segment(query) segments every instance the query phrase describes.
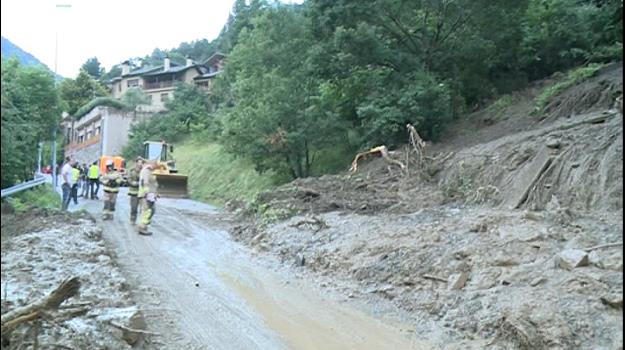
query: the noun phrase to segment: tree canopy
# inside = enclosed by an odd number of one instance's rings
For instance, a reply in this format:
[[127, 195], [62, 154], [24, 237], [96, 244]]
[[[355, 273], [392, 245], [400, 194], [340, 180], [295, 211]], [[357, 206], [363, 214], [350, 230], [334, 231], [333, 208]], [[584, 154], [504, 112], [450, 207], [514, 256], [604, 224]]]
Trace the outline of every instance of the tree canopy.
[[37, 163], [37, 142], [51, 139], [51, 132], [60, 120], [59, 98], [55, 86], [53, 74], [46, 69], [38, 66], [26, 67], [20, 65], [16, 59], [7, 60], [3, 59], [1, 65], [2, 76], [1, 104], [2, 129], [1, 146], [1, 184], [3, 188], [10, 186], [16, 182], [32, 178]]

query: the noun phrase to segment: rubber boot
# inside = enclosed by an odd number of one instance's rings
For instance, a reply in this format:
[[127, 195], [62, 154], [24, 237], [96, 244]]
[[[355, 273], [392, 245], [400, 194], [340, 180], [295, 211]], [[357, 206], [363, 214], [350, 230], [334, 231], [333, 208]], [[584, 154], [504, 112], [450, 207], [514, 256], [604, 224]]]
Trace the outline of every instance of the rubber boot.
[[148, 229], [146, 225], [140, 224], [138, 227], [138, 233], [142, 235], [152, 235], [152, 233], [148, 231]]

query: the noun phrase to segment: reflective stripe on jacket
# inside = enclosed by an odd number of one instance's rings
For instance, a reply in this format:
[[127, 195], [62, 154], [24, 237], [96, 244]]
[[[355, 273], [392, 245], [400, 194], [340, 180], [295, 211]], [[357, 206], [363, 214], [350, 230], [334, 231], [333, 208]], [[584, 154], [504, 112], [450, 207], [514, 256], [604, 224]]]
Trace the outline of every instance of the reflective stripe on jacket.
[[114, 170], [112, 170], [100, 177], [100, 181], [103, 185], [103, 190], [106, 192], [116, 193], [119, 192], [119, 188], [123, 181], [123, 179], [120, 173]]
[[136, 169], [132, 169], [129, 171], [128, 180], [128, 194], [131, 196], [137, 196], [139, 191], [139, 178], [140, 173]]

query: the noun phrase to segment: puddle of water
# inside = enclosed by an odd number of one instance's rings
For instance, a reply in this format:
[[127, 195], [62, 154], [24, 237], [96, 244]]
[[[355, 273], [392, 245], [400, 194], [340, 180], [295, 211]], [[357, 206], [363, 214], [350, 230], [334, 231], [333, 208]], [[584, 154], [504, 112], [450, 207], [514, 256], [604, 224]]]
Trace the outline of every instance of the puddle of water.
[[313, 350], [319, 349], [334, 350], [357, 349], [361, 350], [398, 349], [433, 349], [434, 346], [412, 339], [408, 335], [361, 312], [329, 300], [323, 300], [307, 291], [305, 286], [285, 286], [274, 277], [267, 274], [262, 274], [262, 283], [259, 279], [243, 280], [241, 276], [261, 276], [258, 272], [241, 274], [237, 277], [224, 273], [219, 274], [223, 281], [234, 290], [262, 315], [268, 326], [281, 336], [287, 345], [292, 349]]

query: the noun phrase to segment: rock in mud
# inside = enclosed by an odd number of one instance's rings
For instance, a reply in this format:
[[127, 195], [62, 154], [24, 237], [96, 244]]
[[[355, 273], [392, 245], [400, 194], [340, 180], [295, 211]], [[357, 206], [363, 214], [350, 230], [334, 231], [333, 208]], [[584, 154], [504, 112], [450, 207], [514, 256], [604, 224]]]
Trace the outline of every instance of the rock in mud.
[[96, 316], [96, 319], [112, 326], [118, 330], [117, 337], [122, 339], [131, 346], [136, 344], [143, 338], [143, 334], [132, 330], [138, 330], [145, 331], [147, 328], [147, 324], [143, 315], [142, 312], [133, 307], [129, 307], [127, 308], [117, 308], [105, 310], [102, 314]]
[[572, 270], [579, 267], [588, 266], [589, 264], [589, 260], [588, 253], [582, 250], [572, 249], [567, 249], [558, 254], [556, 261], [559, 267], [568, 270]]
[[552, 138], [547, 141], [546, 145], [548, 148], [555, 149], [560, 148], [561, 144], [561, 140], [557, 138]]
[[462, 289], [465, 285], [468, 279], [469, 275], [467, 272], [463, 272], [459, 273], [453, 274], [448, 277], [448, 289], [451, 290], [458, 290]]
[[523, 216], [523, 218], [528, 220], [535, 221], [540, 221], [544, 220], [544, 216], [541, 214], [537, 212], [533, 211], [526, 211]]
[[530, 286], [534, 287], [545, 282], [546, 282], [547, 279], [546, 278], [541, 276], [534, 279], [530, 282]]
[[295, 265], [301, 267], [305, 266], [306, 260], [303, 254], [297, 254], [295, 257]]
[[623, 307], [623, 296], [618, 294], [613, 294], [611, 295], [607, 295], [600, 298], [600, 300], [603, 304], [611, 307], [617, 309], [622, 309]]

